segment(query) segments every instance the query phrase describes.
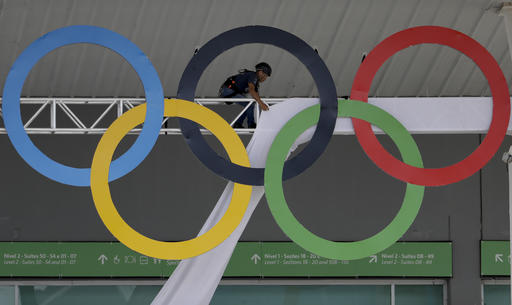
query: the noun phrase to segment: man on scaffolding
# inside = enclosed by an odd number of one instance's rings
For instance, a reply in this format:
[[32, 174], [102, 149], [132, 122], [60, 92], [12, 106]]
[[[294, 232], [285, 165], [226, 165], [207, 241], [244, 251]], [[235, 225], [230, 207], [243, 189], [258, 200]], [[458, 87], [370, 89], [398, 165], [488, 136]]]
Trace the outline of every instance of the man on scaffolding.
[[[265, 81], [271, 74], [272, 70], [269, 64], [262, 62], [255, 66], [256, 71], [252, 71], [245, 69], [239, 71], [239, 74], [231, 76], [224, 82], [219, 91], [219, 97], [224, 98], [246, 98], [246, 94], [249, 93], [253, 99], [257, 102], [263, 111], [266, 111], [270, 108], [261, 99], [258, 93], [259, 84]], [[233, 125], [234, 128], [243, 128], [243, 122], [247, 117], [247, 128], [256, 128], [256, 123], [254, 117], [254, 113], [255, 103], [249, 102], [234, 102], [237, 104], [245, 108], [250, 103], [252, 103], [240, 116]], [[231, 104], [231, 102], [227, 102], [227, 104]]]

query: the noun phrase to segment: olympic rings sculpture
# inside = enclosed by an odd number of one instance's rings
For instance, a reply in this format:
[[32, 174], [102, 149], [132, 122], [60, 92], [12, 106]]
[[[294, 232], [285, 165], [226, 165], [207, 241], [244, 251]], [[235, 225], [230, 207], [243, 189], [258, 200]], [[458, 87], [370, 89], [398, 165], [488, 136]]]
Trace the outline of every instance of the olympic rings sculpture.
[[[505, 78], [497, 62], [485, 48], [467, 35], [451, 29], [435, 26], [421, 26], [404, 30], [387, 37], [370, 52], [358, 70], [351, 91], [350, 100], [338, 100], [333, 79], [323, 60], [307, 43], [291, 33], [267, 26], [249, 26], [232, 29], [215, 37], [203, 46], [190, 60], [181, 78], [176, 99], [164, 100], [162, 87], [156, 71], [147, 57], [137, 46], [121, 35], [106, 29], [93, 26], [70, 26], [47, 33], [28, 46], [15, 61], [7, 77], [3, 92], [3, 117], [9, 139], [22, 158], [35, 170], [50, 179], [73, 186], [90, 186], [94, 203], [100, 217], [109, 231], [121, 242], [133, 250], [148, 256], [163, 259], [185, 259], [205, 253], [223, 242], [238, 226], [248, 206], [253, 185], [264, 185], [270, 210], [277, 223], [291, 239], [306, 250], [327, 258], [349, 260], [363, 258], [382, 251], [394, 243], [409, 229], [418, 213], [422, 202], [425, 186], [441, 186], [457, 182], [470, 176], [484, 166], [497, 151], [506, 133], [510, 116], [510, 96]], [[30, 140], [24, 129], [20, 113], [19, 101], [23, 84], [32, 67], [44, 56], [56, 48], [75, 43], [97, 44], [115, 51], [129, 62], [138, 74], [143, 84], [147, 102], [128, 111], [114, 121], [102, 137], [95, 151], [91, 168], [74, 168], [63, 165], [44, 155]], [[374, 76], [384, 62], [400, 50], [423, 43], [432, 43], [448, 46], [465, 54], [477, 64], [488, 80], [493, 98], [493, 118], [488, 133], [479, 147], [463, 161], [444, 168], [424, 168], [418, 147], [403, 125], [385, 111], [367, 103], [369, 90]], [[127, 174], [142, 162], [155, 144], [164, 116], [178, 117], [183, 134], [193, 153], [214, 173], [234, 182], [234, 189], [229, 207], [220, 221], [207, 232], [193, 239], [177, 242], [164, 242], [151, 239], [134, 230], [123, 220], [112, 201], [108, 183]], [[303, 110], [287, 122], [275, 138], [268, 154], [265, 168], [251, 168], [246, 150], [238, 136], [225, 120], [209, 109], [192, 102], [197, 84], [203, 72], [213, 59], [230, 48], [247, 43], [265, 43], [287, 50], [308, 68], [319, 90], [320, 104]], [[293, 215], [286, 202], [282, 188], [282, 181], [296, 176], [313, 164], [326, 148], [338, 117], [351, 117], [356, 135], [365, 152], [376, 165], [390, 175], [408, 183], [401, 208], [391, 223], [378, 233], [364, 240], [352, 242], [335, 242], [324, 239], [307, 230]], [[112, 161], [113, 154], [119, 142], [132, 128], [142, 123], [144, 127], [132, 147], [119, 158]], [[311, 140], [304, 150], [292, 159], [286, 162], [286, 156], [291, 146], [300, 134], [313, 125], [318, 126]], [[385, 150], [374, 135], [370, 124], [378, 126], [388, 134], [399, 148], [403, 161], [398, 160]], [[197, 124], [202, 125], [217, 137], [228, 153], [229, 161], [217, 155], [202, 137]]]

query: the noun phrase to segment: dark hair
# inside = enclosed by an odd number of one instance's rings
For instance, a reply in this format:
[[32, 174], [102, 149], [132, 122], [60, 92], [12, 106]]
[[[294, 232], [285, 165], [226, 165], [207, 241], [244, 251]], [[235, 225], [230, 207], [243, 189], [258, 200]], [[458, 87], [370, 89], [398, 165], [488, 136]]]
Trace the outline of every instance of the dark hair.
[[265, 62], [260, 62], [255, 66], [256, 70], [256, 71], [260, 70], [269, 76], [271, 76], [272, 70], [269, 64]]

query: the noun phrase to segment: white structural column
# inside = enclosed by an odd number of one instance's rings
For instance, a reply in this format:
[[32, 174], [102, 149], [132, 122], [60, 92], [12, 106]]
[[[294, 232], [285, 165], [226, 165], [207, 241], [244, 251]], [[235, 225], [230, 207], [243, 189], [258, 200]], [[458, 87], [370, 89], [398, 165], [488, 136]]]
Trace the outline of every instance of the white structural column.
[[[501, 160], [507, 164], [508, 173], [509, 189], [509, 215], [510, 233], [509, 233], [512, 238], [512, 145], [509, 149], [509, 151], [504, 154]], [[512, 277], [511, 279], [511, 305], [512, 303]], [[511, 239], [510, 251], [510, 255], [512, 255], [512, 241]], [[511, 278], [512, 276], [512, 263], [510, 259], [511, 256], [509, 256], [509, 262], [511, 262]]]
[[[512, 174], [512, 145], [509, 149], [509, 151], [504, 154], [501, 160], [507, 164], [508, 173], [509, 189], [509, 223], [511, 228], [512, 226]], [[511, 239], [510, 254], [511, 256], [512, 254], [512, 241]], [[512, 303], [512, 286], [511, 288], [511, 305]], [[512, 236], [512, 227], [510, 230], [510, 236]], [[512, 262], [511, 264], [511, 278], [512, 276]], [[510, 255], [509, 257], [509, 263], [510, 261]], [[511, 287], [512, 285], [512, 279], [511, 281]]]
[[[505, 27], [506, 29], [507, 39], [509, 47], [509, 51], [512, 59], [512, 2], [505, 2], [499, 14], [504, 17]], [[510, 253], [512, 256], [512, 166], [510, 162], [508, 162], [509, 188], [509, 221], [510, 231], [509, 235], [511, 239]], [[512, 302], [512, 277], [511, 279], [511, 304]], [[512, 153], [512, 145], [509, 151], [509, 153]], [[511, 278], [512, 276], [512, 262], [511, 264]]]
[[[512, 227], [512, 177], [512, 162], [509, 161], [507, 165], [508, 167], [509, 190], [509, 226]], [[512, 279], [511, 281], [511, 305], [512, 303]], [[512, 155], [512, 145], [509, 150], [509, 157], [511, 153]], [[512, 255], [512, 241], [511, 243], [510, 250], [510, 255]], [[512, 229], [510, 229], [510, 236], [512, 236]], [[512, 276], [512, 262], [511, 264], [511, 278]], [[510, 263], [510, 258], [509, 261]]]

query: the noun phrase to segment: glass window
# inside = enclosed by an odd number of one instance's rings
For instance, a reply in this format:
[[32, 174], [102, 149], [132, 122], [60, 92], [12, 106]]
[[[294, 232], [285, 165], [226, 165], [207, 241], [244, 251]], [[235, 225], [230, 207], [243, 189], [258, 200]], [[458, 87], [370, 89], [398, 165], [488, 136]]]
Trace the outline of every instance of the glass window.
[[211, 305], [258, 305], [262, 304], [269, 305], [308, 305], [312, 304], [319, 305], [373, 305], [377, 304], [384, 305], [390, 305], [390, 295], [391, 291], [390, 286], [381, 285], [377, 286], [357, 285], [330, 286], [326, 285], [310, 286], [302, 286], [297, 285], [293, 286], [219, 286], [212, 300]]
[[162, 286], [135, 286], [125, 285], [123, 286], [20, 286], [20, 305], [96, 305], [100, 304], [121, 305], [150, 304]]
[[434, 285], [430, 286], [424, 285], [395, 285], [395, 305], [407, 305], [411, 304], [420, 305], [443, 305], [443, 286], [439, 285]]
[[511, 305], [510, 298], [511, 298], [510, 293], [510, 285], [484, 285], [484, 305]]
[[[217, 289], [210, 305], [312, 305], [391, 305], [391, 285], [221, 285]], [[95, 305], [99, 304], [120, 305], [129, 305], [150, 304], [161, 288], [161, 286], [130, 285], [112, 286], [19, 286], [20, 305]], [[443, 285], [395, 285], [395, 305], [443, 305]], [[511, 304], [500, 302], [487, 303], [488, 298], [494, 300], [500, 297], [508, 297], [508, 286], [488, 286], [485, 293], [486, 305]], [[14, 287], [0, 287], [0, 304], [14, 305]]]
[[12, 286], [0, 286], [0, 304], [13, 305], [14, 305], [15, 301], [15, 288]]

